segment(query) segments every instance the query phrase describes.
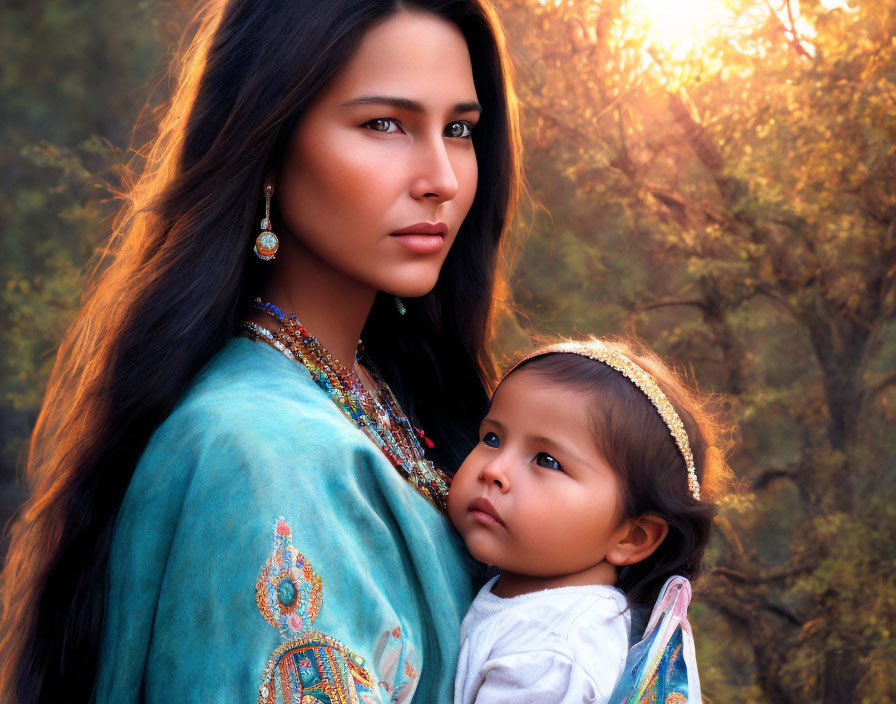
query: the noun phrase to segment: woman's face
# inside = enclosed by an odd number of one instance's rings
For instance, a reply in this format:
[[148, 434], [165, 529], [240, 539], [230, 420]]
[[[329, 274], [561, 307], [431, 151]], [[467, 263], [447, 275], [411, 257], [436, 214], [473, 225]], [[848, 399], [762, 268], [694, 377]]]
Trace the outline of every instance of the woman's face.
[[429, 13], [402, 11], [368, 30], [352, 59], [315, 100], [292, 135], [274, 193], [281, 217], [282, 241], [304, 259], [362, 285], [401, 296], [421, 296], [431, 290], [459, 228], [470, 208], [477, 188], [477, 162], [470, 134], [480, 115], [466, 41], [457, 26]]

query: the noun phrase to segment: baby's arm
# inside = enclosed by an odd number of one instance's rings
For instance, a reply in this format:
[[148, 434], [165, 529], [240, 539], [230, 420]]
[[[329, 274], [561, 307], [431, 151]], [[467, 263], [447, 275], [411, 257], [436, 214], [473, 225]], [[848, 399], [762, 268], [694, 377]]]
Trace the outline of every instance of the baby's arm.
[[506, 654], [487, 661], [481, 671], [482, 679], [473, 699], [476, 704], [605, 704], [615, 684], [616, 673], [608, 674], [607, 681], [597, 682], [591, 673], [587, 672], [567, 654], [551, 650], [539, 650], [519, 653]]

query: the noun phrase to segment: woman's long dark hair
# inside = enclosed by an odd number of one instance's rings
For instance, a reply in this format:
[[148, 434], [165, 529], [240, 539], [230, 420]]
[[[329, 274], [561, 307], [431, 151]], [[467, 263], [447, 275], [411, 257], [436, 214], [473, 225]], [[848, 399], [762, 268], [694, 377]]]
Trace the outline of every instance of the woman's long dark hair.
[[345, 64], [368, 28], [401, 9], [428, 10], [458, 25], [468, 41], [477, 93], [484, 109], [474, 140], [479, 166], [479, 189], [432, 293], [407, 303], [408, 315], [401, 318], [385, 295], [378, 297], [363, 333], [368, 353], [412, 416], [436, 442], [435, 457], [452, 470], [475, 440], [475, 430], [486, 403], [492, 369], [487, 349], [499, 244], [518, 186], [518, 132], [501, 31], [487, 0], [290, 0], [212, 0], [201, 10], [180, 58], [178, 84], [151, 148], [146, 166], [115, 226], [112, 262], [96, 282], [60, 348], [30, 447], [28, 474], [32, 495], [11, 531], [11, 544], [2, 578], [3, 615], [0, 624], [0, 700], [26, 702], [87, 701], [92, 698], [103, 626], [105, 576], [114, 521], [135, 466], [153, 431], [170, 412], [195, 375], [229, 340], [263, 271], [250, 254], [264, 174], [277, 165], [292, 132], [317, 93]]

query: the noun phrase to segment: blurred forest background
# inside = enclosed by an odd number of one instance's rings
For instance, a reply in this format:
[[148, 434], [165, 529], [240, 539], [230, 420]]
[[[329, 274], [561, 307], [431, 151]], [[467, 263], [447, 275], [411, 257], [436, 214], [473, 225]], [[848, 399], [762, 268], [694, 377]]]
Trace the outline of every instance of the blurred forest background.
[[[518, 315], [503, 325], [499, 343], [505, 351], [525, 345], [525, 334], [615, 333], [639, 335], [716, 394], [741, 427], [731, 461], [742, 489], [725, 501], [692, 611], [706, 701], [718, 703], [793, 704], [895, 701], [896, 531], [896, 75], [896, 4], [883, 0], [697, 0], [686, 2], [643, 0], [498, 0], [516, 63], [530, 194], [514, 231], [506, 295]], [[172, 86], [166, 69], [194, 3], [183, 0], [33, 0], [2, 5], [0, 36], [5, 58], [0, 68], [0, 229], [0, 346], [0, 518], [5, 522], [25, 495], [18, 474], [58, 341], [78, 305], [81, 284], [105, 244], [127, 164], [139, 169], [139, 148], [151, 137], [155, 112]]]

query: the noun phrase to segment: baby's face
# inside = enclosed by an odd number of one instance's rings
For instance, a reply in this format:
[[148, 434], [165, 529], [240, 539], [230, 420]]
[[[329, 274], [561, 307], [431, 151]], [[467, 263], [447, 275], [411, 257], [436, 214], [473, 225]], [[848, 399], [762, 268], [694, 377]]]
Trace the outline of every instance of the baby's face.
[[543, 588], [578, 583], [613, 583], [616, 571], [604, 561], [610, 549], [628, 530], [621, 524], [622, 502], [618, 477], [597, 450], [589, 409], [590, 400], [586, 395], [523, 368], [507, 377], [497, 389], [489, 412], [480, 427], [480, 440], [453, 478], [448, 503], [449, 516], [475, 558], [501, 568], [502, 572], [545, 579]]

